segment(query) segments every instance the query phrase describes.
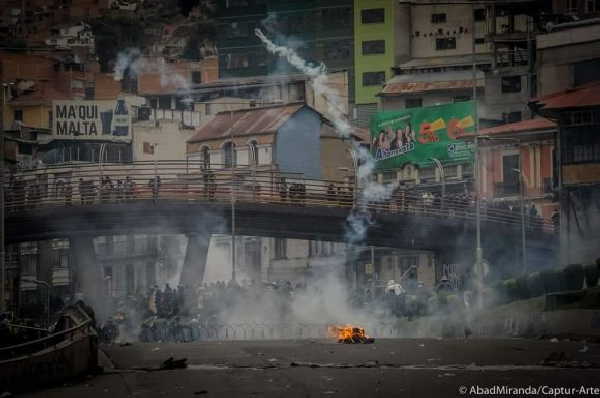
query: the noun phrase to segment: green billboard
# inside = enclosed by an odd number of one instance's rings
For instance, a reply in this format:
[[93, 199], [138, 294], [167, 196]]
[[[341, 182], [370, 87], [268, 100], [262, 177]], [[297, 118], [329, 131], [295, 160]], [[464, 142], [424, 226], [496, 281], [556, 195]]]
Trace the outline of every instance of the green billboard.
[[372, 119], [370, 128], [371, 132], [372, 154], [376, 161], [376, 169], [391, 169], [400, 168], [405, 164], [410, 163], [421, 166], [431, 163], [433, 158], [438, 159], [443, 163], [450, 162], [467, 162], [472, 160], [473, 156], [472, 150], [466, 141], [457, 140], [458, 135], [475, 132], [475, 105], [472, 101], [429, 107], [407, 109], [399, 111], [377, 113]]

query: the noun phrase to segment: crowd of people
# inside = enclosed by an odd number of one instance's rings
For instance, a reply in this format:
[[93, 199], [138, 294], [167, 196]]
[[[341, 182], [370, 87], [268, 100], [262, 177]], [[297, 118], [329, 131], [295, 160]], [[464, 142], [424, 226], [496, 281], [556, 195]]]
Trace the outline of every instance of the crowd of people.
[[[139, 340], [145, 342], [185, 342], [213, 338], [232, 338], [232, 334], [238, 333], [237, 337], [241, 339], [240, 330], [251, 327], [259, 328], [263, 334], [268, 333], [268, 337], [283, 336], [280, 329], [298, 323], [293, 307], [303, 303], [303, 299], [317, 300], [319, 306], [325, 306], [330, 298], [322, 286], [300, 283], [295, 285], [288, 281], [272, 283], [247, 281], [241, 284], [229, 282], [206, 283], [196, 289], [182, 285], [172, 289], [168, 284], [162, 289], [155, 286], [147, 294], [131, 296], [121, 303], [117, 312], [105, 322], [101, 329], [101, 338], [105, 343]], [[443, 281], [433, 289], [427, 289], [417, 283], [389, 281], [385, 284], [372, 284], [360, 289], [348, 290], [348, 306], [357, 313], [368, 313], [372, 317], [390, 323], [404, 317], [412, 318], [429, 314], [434, 310], [431, 306], [432, 298], [444, 292], [451, 292], [454, 288]]]

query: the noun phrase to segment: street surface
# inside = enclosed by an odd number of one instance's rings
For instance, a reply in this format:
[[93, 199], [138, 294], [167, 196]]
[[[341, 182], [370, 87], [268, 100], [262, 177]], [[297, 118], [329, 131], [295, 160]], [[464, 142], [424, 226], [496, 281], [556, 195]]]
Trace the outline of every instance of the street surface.
[[[589, 368], [600, 364], [600, 345], [564, 341], [505, 339], [442, 340], [428, 339], [381, 339], [370, 345], [347, 345], [325, 340], [209, 342], [176, 344], [150, 344], [134, 343], [128, 346], [113, 345], [101, 347], [116, 368], [105, 368], [105, 374], [64, 386], [24, 395], [30, 397], [83, 397], [87, 398], [104, 397], [319, 397], [444, 397], [477, 396], [469, 393], [472, 386], [488, 387], [499, 386], [515, 387], [548, 386], [544, 391], [550, 393], [550, 388], [563, 387], [600, 387], [600, 368]], [[189, 368], [180, 370], [156, 370], [168, 357], [187, 358]], [[459, 393], [461, 385], [468, 389], [466, 394]]]

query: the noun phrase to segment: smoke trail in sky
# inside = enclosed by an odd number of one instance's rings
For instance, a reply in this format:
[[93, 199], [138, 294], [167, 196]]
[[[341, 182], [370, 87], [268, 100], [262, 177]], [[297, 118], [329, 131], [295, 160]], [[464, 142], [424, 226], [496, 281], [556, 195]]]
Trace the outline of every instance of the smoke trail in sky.
[[[359, 202], [364, 203], [368, 201], [375, 202], [384, 201], [390, 197], [397, 186], [395, 184], [383, 185], [373, 181], [372, 177], [375, 167], [375, 162], [369, 151], [352, 139], [351, 133], [353, 129], [342, 110], [344, 109], [341, 97], [338, 91], [329, 86], [326, 66], [322, 63], [316, 66], [311, 65], [305, 60], [293, 49], [275, 44], [259, 29], [255, 29], [255, 34], [264, 44], [269, 52], [284, 58], [293, 66], [310, 78], [315, 92], [315, 97], [321, 96], [325, 99], [329, 113], [336, 129], [342, 137], [351, 139], [358, 165], [358, 186], [363, 187], [360, 194]], [[365, 211], [355, 211], [349, 217], [348, 222], [350, 229], [347, 233], [347, 238], [350, 243], [360, 243], [365, 239], [370, 219]]]

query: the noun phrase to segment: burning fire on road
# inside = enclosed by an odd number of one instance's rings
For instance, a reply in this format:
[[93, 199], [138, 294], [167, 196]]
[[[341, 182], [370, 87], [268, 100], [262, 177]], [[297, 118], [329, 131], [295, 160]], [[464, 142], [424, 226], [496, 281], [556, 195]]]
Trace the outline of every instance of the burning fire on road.
[[369, 344], [374, 343], [375, 339], [370, 337], [365, 333], [365, 329], [363, 328], [351, 325], [329, 325], [328, 328], [328, 336], [331, 338], [337, 338], [338, 343], [351, 344]]

